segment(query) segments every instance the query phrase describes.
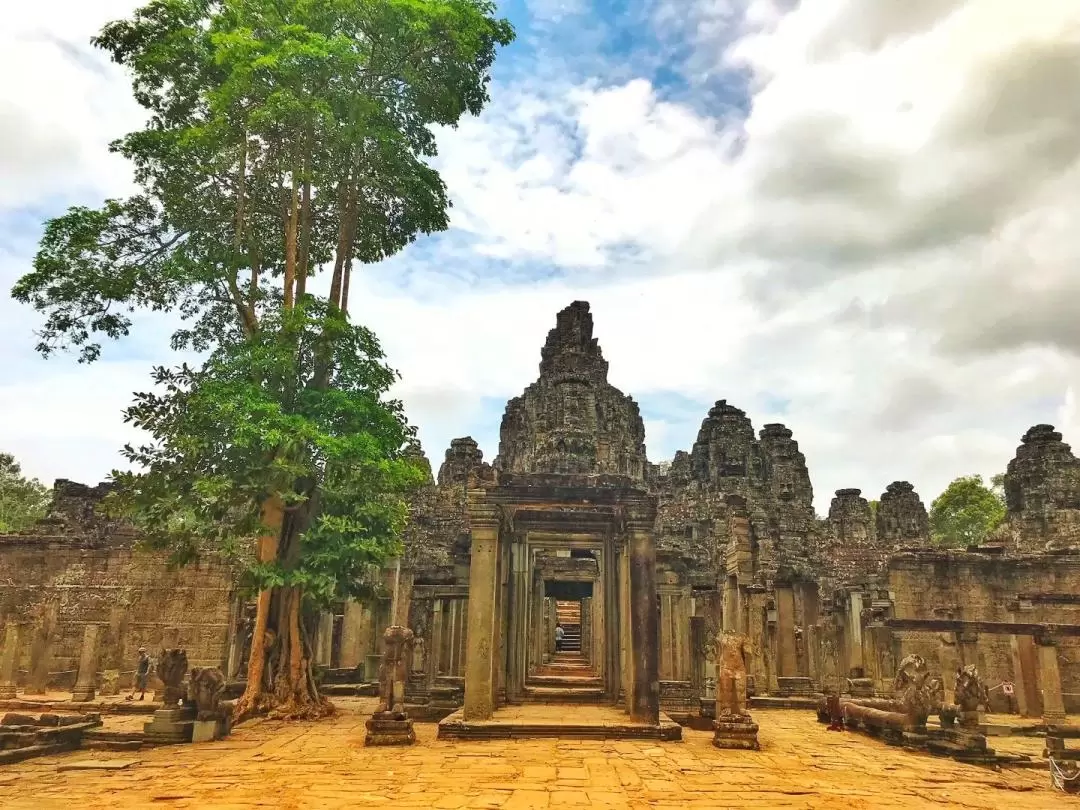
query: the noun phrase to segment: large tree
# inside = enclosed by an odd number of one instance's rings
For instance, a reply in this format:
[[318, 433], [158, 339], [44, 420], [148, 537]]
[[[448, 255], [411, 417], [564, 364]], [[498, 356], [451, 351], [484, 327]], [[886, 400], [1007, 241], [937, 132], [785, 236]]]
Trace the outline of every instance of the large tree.
[[45, 515], [50, 501], [50, 491], [37, 480], [24, 475], [20, 465], [12, 454], [0, 452], [0, 533], [14, 533], [28, 528]]
[[[269, 709], [289, 716], [325, 710], [312, 678], [302, 607], [362, 590], [369, 570], [395, 552], [405, 513], [402, 493], [419, 480], [408, 450], [412, 437], [399, 405], [385, 396], [396, 375], [384, 364], [376, 337], [348, 320], [350, 280], [353, 264], [379, 261], [422, 234], [446, 228], [448, 202], [442, 181], [425, 160], [435, 154], [434, 124], [451, 125], [486, 104], [489, 73], [497, 48], [512, 41], [513, 31], [486, 0], [155, 0], [124, 20], [108, 24], [94, 41], [131, 74], [135, 97], [150, 113], [148, 125], [112, 145], [132, 162], [141, 193], [94, 209], [77, 207], [48, 223], [32, 272], [20, 279], [12, 294], [46, 314], [38, 351], [77, 347], [83, 362], [99, 357], [99, 337], [127, 336], [135, 309], [177, 313], [186, 322], [173, 336], [173, 348], [203, 353], [205, 366], [154, 369], [159, 392], [139, 394], [125, 417], [151, 434], [151, 443], [124, 451], [143, 471], [114, 474], [121, 485], [117, 501], [141, 527], [150, 543], [170, 550], [183, 562], [210, 548], [248, 560], [247, 577], [260, 594], [246, 688], [237, 715]], [[308, 280], [324, 267], [330, 272], [324, 295], [314, 295]]]
[[1002, 496], [984, 483], [981, 475], [971, 475], [958, 478], [951, 482], [942, 494], [933, 501], [929, 515], [932, 538], [935, 544], [947, 547], [965, 547], [983, 542], [1005, 520], [1006, 507]]

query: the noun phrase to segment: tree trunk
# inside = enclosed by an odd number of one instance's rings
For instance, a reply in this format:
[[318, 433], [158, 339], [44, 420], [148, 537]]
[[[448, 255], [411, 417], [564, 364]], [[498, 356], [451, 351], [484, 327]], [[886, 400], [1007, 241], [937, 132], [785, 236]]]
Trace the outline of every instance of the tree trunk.
[[[297, 587], [275, 587], [259, 592], [245, 691], [234, 707], [233, 715], [236, 723], [259, 714], [282, 719], [308, 719], [333, 714], [333, 706], [319, 694], [312, 672], [312, 649], [302, 618], [303, 591]], [[298, 543], [298, 537], [304, 523], [285, 513], [280, 500], [275, 498], [264, 507], [263, 520], [266, 525], [277, 528], [277, 533], [259, 539], [258, 556], [261, 562], [280, 560], [283, 555], [291, 556]]]

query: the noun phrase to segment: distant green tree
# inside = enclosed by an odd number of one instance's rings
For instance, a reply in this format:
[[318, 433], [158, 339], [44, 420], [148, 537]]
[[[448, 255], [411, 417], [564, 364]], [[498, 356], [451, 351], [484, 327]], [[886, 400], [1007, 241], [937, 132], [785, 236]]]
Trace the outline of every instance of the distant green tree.
[[22, 473], [20, 465], [10, 453], [0, 453], [0, 533], [14, 533], [24, 530], [40, 519], [45, 516], [51, 497], [49, 489], [35, 479], [26, 477]]
[[[979, 474], [956, 478], [933, 503], [929, 514], [933, 543], [945, 547], [964, 547], [980, 543], [1005, 520], [1006, 509], [1003, 497], [986, 485]], [[997, 475], [991, 481], [996, 484]]]
[[869, 501], [869, 505], [871, 513], [871, 518], [872, 522], [876, 522], [876, 518], [879, 510], [880, 502], [876, 500]]
[[999, 473], [991, 476], [991, 491], [1005, 503], [1005, 473]]

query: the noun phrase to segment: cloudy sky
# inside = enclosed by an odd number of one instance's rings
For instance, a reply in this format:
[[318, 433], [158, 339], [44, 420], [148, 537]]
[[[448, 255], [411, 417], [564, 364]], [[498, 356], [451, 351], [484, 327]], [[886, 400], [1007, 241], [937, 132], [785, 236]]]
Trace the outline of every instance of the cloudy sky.
[[[452, 437], [469, 434], [494, 458], [503, 404], [535, 378], [541, 345], [557, 310], [576, 299], [589, 300], [614, 383], [641, 403], [652, 461], [689, 447], [710, 404], [721, 397], [746, 410], [756, 426], [780, 420], [792, 428], [808, 460], [820, 512], [836, 488], [856, 486], [873, 498], [893, 479], [910, 479], [928, 503], [955, 475], [1002, 471], [1028, 425], [1050, 421], [1080, 445], [1080, 50], [1080, 3], [1072, 0], [587, 0], [504, 0], [520, 39], [500, 55], [488, 111], [441, 135], [439, 164], [454, 199], [453, 228], [364, 273], [353, 316], [375, 329], [403, 379], [399, 392], [436, 465]], [[99, 26], [132, 10], [133, 0], [37, 0], [6, 8], [0, 43], [0, 357], [0, 448], [15, 453], [34, 476], [96, 482], [122, 461], [116, 451], [131, 435], [119, 417], [133, 390], [147, 388], [150, 364], [169, 361], [166, 324], [142, 318], [135, 334], [89, 368], [63, 356], [44, 361], [33, 353], [35, 314], [7, 298], [11, 284], [27, 269], [44, 221], [74, 203], [94, 204], [128, 189], [130, 174], [104, 147], [142, 121], [123, 77], [87, 45]]]

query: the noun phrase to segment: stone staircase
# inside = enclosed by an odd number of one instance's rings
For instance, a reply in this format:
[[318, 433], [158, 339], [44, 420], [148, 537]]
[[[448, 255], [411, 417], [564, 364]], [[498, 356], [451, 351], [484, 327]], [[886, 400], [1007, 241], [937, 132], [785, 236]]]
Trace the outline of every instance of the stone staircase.
[[555, 653], [554, 658], [526, 679], [525, 701], [545, 703], [602, 703], [604, 696], [604, 687], [603, 680], [580, 652], [563, 651]]
[[564, 637], [562, 647], [563, 652], [581, 652], [581, 601], [556, 601], [556, 613], [558, 622], [564, 630]]

